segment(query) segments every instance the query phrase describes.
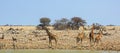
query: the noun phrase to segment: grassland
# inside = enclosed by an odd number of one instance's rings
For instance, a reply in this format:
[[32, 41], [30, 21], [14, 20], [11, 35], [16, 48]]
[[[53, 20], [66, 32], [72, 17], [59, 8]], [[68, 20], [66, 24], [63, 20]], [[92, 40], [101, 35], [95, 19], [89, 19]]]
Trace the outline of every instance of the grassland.
[[[89, 34], [91, 30], [86, 30], [85, 33], [85, 37], [87, 38], [83, 39], [83, 43], [81, 45], [79, 42], [79, 45], [76, 45], [76, 41], [75, 37], [77, 36], [79, 32], [82, 32], [79, 30], [48, 30], [52, 33], [56, 35], [57, 35], [58, 39], [57, 37], [58, 42], [57, 49], [61, 50], [62, 49], [77, 50], [115, 50], [120, 51], [120, 26], [106, 26], [107, 32], [111, 35], [103, 35], [102, 40], [99, 44], [90, 44], [89, 39], [88, 33]], [[3, 28], [3, 30], [0, 29], [0, 33], [4, 33], [5, 37], [2, 41], [2, 39], [0, 39], [0, 48], [3, 49], [13, 49], [13, 45], [12, 36], [14, 36], [17, 40], [17, 42], [15, 42], [15, 49], [51, 49], [49, 48], [48, 37], [45, 30], [36, 30], [36, 27], [34, 26], [0, 26], [0, 28]], [[20, 29], [22, 28], [24, 30], [20, 30], [16, 31], [19, 33], [17, 34], [12, 34], [11, 31], [8, 31], [9, 28]], [[55, 48], [54, 41], [53, 42], [53, 48]], [[0, 36], [1, 38], [1, 34]], [[116, 29], [113, 29], [114, 28]]]

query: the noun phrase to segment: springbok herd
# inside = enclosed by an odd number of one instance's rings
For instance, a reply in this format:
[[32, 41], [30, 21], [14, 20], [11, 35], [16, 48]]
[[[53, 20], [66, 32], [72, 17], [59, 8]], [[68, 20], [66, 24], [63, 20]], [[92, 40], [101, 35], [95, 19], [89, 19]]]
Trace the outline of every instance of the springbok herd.
[[[109, 50], [120, 50], [120, 34], [119, 36], [120, 32], [120, 27], [118, 26], [105, 26], [105, 30], [104, 30], [101, 28], [97, 30], [96, 30], [94, 25], [90, 26], [92, 27], [82, 26], [81, 26], [79, 30], [59, 30], [47, 29], [50, 27], [42, 26], [42, 29], [44, 30], [37, 30], [35, 26], [0, 26], [0, 49], [46, 49], [50, 48], [61, 49], [92, 49]], [[86, 28], [88, 29], [85, 29]]]

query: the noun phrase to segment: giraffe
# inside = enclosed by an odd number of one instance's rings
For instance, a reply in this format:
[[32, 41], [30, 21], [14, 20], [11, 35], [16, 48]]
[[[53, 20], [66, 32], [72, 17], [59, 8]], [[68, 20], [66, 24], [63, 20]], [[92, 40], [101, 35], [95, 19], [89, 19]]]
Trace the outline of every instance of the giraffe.
[[99, 32], [95, 38], [95, 42], [99, 43], [99, 40], [100, 42], [103, 35], [102, 29], [100, 29]]
[[5, 44], [3, 43], [5, 39], [4, 38], [5, 35], [3, 34], [5, 33], [1, 33], [0, 36], [1, 34], [0, 41], [0, 49], [4, 48]]
[[52, 40], [55, 40], [55, 45], [57, 45], [57, 38], [56, 40], [57, 36], [49, 32], [49, 30], [44, 26], [42, 26], [42, 29], [46, 30], [47, 36], [48, 34], [49, 42], [49, 46], [52, 47]]
[[77, 42], [81, 41], [81, 45], [84, 37], [84, 26], [82, 26], [82, 32], [80, 33], [78, 33], [78, 35], [76, 39], [76, 43], [79, 43]]
[[13, 42], [17, 42], [17, 39], [16, 38], [12, 36], [12, 40]]
[[90, 40], [90, 44], [93, 40], [94, 43], [94, 31], [95, 25], [93, 23], [92, 29], [89, 35]]
[[1, 34], [2, 36], [0, 39], [4, 39], [4, 35], [5, 37], [4, 33]]
[[1, 31], [3, 31], [3, 28], [1, 26]]
[[0, 31], [2, 31], [2, 33], [0, 33], [1, 35], [0, 39], [4, 39], [4, 35], [5, 36], [3, 32], [3, 29], [2, 26]]
[[13, 44], [12, 42], [13, 46], [13, 50], [14, 49], [16, 48], [16, 44], [15, 43], [17, 42], [17, 38], [16, 38], [12, 36], [12, 38]]

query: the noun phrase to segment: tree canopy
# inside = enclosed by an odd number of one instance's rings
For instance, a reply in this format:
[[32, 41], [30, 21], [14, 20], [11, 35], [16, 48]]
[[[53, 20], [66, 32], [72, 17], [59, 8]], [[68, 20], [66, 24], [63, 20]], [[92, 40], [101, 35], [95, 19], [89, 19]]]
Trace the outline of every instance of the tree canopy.
[[52, 21], [50, 19], [46, 17], [42, 17], [41, 19], [40, 17], [40, 23], [42, 23], [44, 25], [50, 25], [48, 24]]
[[86, 23], [87, 22], [80, 17], [74, 17], [70, 20], [77, 25], [85, 25]]
[[[71, 20], [67, 19], [68, 18], [63, 18], [56, 20], [55, 21], [54, 26], [53, 24], [54, 28], [54, 29], [61, 30], [67, 29], [78, 30], [80, 26], [82, 26], [86, 24], [86, 21], [80, 17], [75, 17], [71, 18]], [[52, 21], [50, 19], [46, 17], [42, 17], [41, 19], [40, 17], [40, 24], [41, 22], [40, 26], [41, 25], [47, 26], [51, 24], [48, 24]], [[38, 24], [38, 26], [39, 26], [39, 25]]]

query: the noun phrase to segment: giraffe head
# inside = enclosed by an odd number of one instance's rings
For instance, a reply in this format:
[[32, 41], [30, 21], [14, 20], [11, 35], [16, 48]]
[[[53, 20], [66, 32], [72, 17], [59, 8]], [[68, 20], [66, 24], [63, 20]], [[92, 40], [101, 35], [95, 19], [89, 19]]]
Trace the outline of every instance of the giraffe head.
[[48, 28], [44, 26], [42, 26], [42, 29], [47, 30], [48, 30]]
[[92, 29], [95, 29], [95, 24], [93, 22]]
[[102, 37], [103, 35], [103, 30], [101, 28], [99, 31], [100, 36]]

